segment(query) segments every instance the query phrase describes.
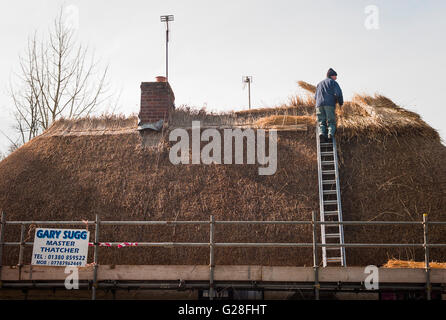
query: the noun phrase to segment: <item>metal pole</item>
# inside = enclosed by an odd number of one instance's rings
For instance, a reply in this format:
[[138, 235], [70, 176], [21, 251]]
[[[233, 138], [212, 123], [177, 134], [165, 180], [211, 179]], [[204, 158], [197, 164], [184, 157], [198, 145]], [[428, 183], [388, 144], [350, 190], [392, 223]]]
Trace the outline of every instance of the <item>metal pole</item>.
[[[101, 225], [168, 225], [172, 226], [177, 225], [194, 225], [196, 224], [209, 225], [209, 220], [191, 221], [118, 221], [108, 220], [110, 221], [101, 221]], [[422, 226], [423, 222], [421, 221], [341, 221], [324, 221], [326, 222], [317, 221], [317, 225], [324, 225], [328, 224], [333, 225], [351, 225], [355, 226], [370, 225], [418, 225]], [[291, 224], [310, 225], [313, 223], [309, 220], [303, 221], [292, 220], [288, 221], [274, 220], [276, 221], [235, 220], [231, 221], [215, 221], [215, 225], [224, 224], [280, 224], [293, 225]], [[33, 224], [40, 225], [72, 225], [85, 226], [85, 222], [79, 221], [46, 221], [32, 220], [30, 221], [7, 221], [6, 225], [22, 225], [20, 224], [29, 225]], [[441, 225], [446, 226], [446, 221], [429, 221], [429, 225]], [[96, 221], [89, 221], [88, 225], [94, 225]]]
[[312, 220], [313, 240], [313, 258], [314, 278], [314, 282], [315, 300], [319, 300], [319, 292], [320, 286], [318, 276], [318, 266], [317, 237], [316, 218], [316, 214], [313, 210], [312, 213]]
[[248, 88], [249, 102], [249, 109], [251, 109], [251, 100], [250, 89], [250, 85], [251, 81], [248, 77]]
[[1, 214], [0, 223], [0, 289], [1, 287], [1, 283], [2, 265], [3, 249], [4, 245], [5, 231], [6, 224], [5, 222], [6, 220], [6, 216], [2, 210]]
[[214, 218], [212, 214], [210, 217], [210, 244], [209, 242], [210, 250], [210, 265], [209, 263], [210, 271], [210, 278], [209, 295], [209, 299], [212, 300], [214, 299], [214, 266], [215, 268], [214, 259]]
[[[335, 137], [333, 136], [332, 141], [333, 139], [333, 155], [335, 171], [336, 189], [336, 197], [338, 200], [337, 206], [338, 214], [338, 218], [339, 222], [343, 222], [342, 211], [342, 207], [341, 196], [339, 176], [337, 145]], [[346, 252], [345, 247], [341, 247], [340, 252], [341, 250], [341, 264], [343, 267], [347, 267], [346, 262]], [[340, 242], [343, 244], [345, 243], [344, 238], [344, 225], [340, 224], [339, 225]]]
[[166, 23], [166, 82], [168, 82], [168, 49], [169, 33], [169, 24], [167, 20]]
[[23, 259], [24, 247], [25, 243], [24, 240], [25, 230], [25, 226], [23, 223], [21, 226], [20, 242], [19, 255], [18, 265], [19, 269], [19, 280], [21, 280], [21, 270], [23, 263]]
[[96, 215], [95, 224], [95, 229], [94, 258], [94, 270], [93, 277], [92, 296], [92, 300], [96, 300], [96, 290], [98, 285], [97, 284], [98, 263], [98, 256], [99, 240], [99, 236], [100, 222], [99, 217], [100, 216]]
[[428, 216], [427, 214], [423, 214], [423, 226], [424, 240], [425, 260], [426, 281], [426, 288], [427, 300], [431, 300], [431, 287], [430, 276], [429, 255], [428, 238]]

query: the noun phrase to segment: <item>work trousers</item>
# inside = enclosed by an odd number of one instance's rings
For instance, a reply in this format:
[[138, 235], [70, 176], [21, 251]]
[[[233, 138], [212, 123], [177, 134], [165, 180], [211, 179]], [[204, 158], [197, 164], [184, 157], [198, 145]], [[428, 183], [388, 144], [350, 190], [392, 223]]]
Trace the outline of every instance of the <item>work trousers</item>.
[[316, 107], [317, 122], [318, 122], [320, 133], [324, 135], [325, 136], [327, 136], [327, 132], [333, 136], [334, 136], [336, 129], [336, 124], [335, 107], [333, 106], [318, 106], [320, 107]]

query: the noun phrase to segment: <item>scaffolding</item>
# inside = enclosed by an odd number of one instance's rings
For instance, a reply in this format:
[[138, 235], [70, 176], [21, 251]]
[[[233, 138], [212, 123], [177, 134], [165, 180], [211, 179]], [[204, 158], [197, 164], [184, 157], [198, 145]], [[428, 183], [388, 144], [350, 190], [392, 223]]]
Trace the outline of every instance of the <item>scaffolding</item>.
[[[208, 290], [208, 296], [210, 300], [216, 299], [215, 289], [217, 284], [221, 287], [228, 286], [242, 288], [262, 288], [266, 290], [297, 290], [304, 289], [314, 291], [314, 299], [319, 299], [321, 289], [328, 290], [341, 289], [339, 281], [320, 281], [320, 274], [338, 268], [334, 267], [323, 268], [319, 267], [318, 251], [324, 247], [365, 248], [424, 248], [425, 265], [424, 269], [425, 277], [422, 289], [426, 292], [426, 298], [430, 301], [432, 292], [431, 277], [431, 269], [429, 263], [429, 249], [446, 247], [446, 243], [428, 243], [428, 226], [433, 225], [446, 225], [446, 222], [428, 221], [427, 214], [423, 215], [423, 221], [354, 221], [326, 222], [317, 220], [315, 212], [312, 212], [312, 221], [218, 221], [211, 215], [209, 221], [101, 221], [97, 214], [95, 221], [6, 221], [6, 215], [2, 211], [0, 227], [0, 281], [0, 287], [21, 288], [56, 287], [63, 287], [65, 283], [32, 283], [28, 281], [9, 283], [3, 279], [3, 270], [2, 259], [5, 246], [19, 246], [19, 254], [17, 266], [20, 278], [21, 270], [24, 266], [23, 261], [24, 247], [33, 245], [33, 242], [25, 242], [26, 227], [32, 225], [69, 225], [94, 226], [93, 260], [93, 278], [91, 283], [81, 283], [80, 286], [91, 288], [91, 299], [96, 300], [96, 292], [98, 288], [113, 288], [137, 286], [139, 288], [163, 288], [167, 289], [190, 288]], [[123, 242], [107, 242], [107, 246], [101, 246], [100, 237], [101, 226], [131, 225], [136, 226], [153, 225], [167, 226], [186, 225], [209, 225], [209, 242], [138, 242], [137, 247], [163, 247], [167, 248], [186, 247], [209, 247], [208, 284], [201, 281], [191, 281], [187, 284], [167, 282], [161, 283], [112, 283], [105, 281], [98, 282], [99, 261], [98, 256], [99, 248], [117, 247]], [[244, 283], [240, 281], [215, 281], [215, 251], [217, 247], [296, 248], [312, 248], [313, 259], [312, 276], [311, 281], [301, 282], [288, 281], [264, 283]], [[395, 225], [418, 226], [423, 227], [423, 243], [340, 243], [331, 244], [318, 242], [317, 228], [327, 224], [337, 224], [345, 226]], [[307, 225], [312, 227], [312, 243], [273, 243], [218, 242], [214, 241], [215, 228], [219, 225]], [[13, 225], [20, 226], [20, 242], [5, 242], [5, 228]], [[408, 279], [407, 284], [401, 283], [387, 286], [388, 289], [406, 288], [420, 291], [420, 287], [415, 285]], [[363, 282], [357, 284], [345, 283], [343, 288], [359, 290], [364, 288]], [[436, 286], [436, 291], [446, 292], [442, 282]], [[355, 268], [345, 268], [340, 274], [346, 275]], [[441, 279], [446, 279], [446, 270], [442, 270]], [[303, 272], [305, 268], [295, 267]]]

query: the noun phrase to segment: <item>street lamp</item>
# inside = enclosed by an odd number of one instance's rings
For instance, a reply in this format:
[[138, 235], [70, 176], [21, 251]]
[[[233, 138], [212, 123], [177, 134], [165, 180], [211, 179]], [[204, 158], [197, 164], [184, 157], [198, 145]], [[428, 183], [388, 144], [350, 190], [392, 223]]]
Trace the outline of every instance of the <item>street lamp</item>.
[[172, 15], [162, 15], [164, 16], [160, 16], [161, 22], [166, 22], [166, 81], [168, 81], [168, 50], [169, 32], [169, 21], [174, 21], [174, 16]]
[[251, 109], [251, 100], [250, 85], [252, 82], [252, 76], [244, 76], [242, 77], [242, 81], [244, 84], [244, 88], [247, 83], [248, 85], [248, 91], [249, 105], [249, 109]]

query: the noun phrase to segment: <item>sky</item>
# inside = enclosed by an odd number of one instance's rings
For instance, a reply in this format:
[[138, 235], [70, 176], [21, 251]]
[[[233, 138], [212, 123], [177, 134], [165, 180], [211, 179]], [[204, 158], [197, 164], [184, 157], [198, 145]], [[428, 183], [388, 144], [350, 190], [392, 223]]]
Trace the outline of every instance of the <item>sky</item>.
[[[1, 0], [0, 17], [0, 130], [10, 136], [14, 135], [13, 127], [12, 105], [7, 93], [7, 87], [13, 73], [19, 70], [19, 56], [26, 48], [28, 36], [36, 31], [42, 35], [48, 32], [52, 22], [63, 5], [76, 30], [77, 40], [91, 49], [104, 65], [109, 65], [109, 79], [114, 91], [120, 94], [118, 113], [129, 114], [139, 112], [140, 82], [155, 81], [156, 76], [165, 75], [165, 23], [160, 22], [160, 15], [173, 14], [175, 19], [170, 25], [169, 60], [169, 81], [174, 91], [176, 107], [184, 104], [213, 111], [246, 110], [248, 103], [248, 91], [243, 88], [242, 75], [252, 75], [251, 95], [253, 107], [270, 107], [286, 102], [290, 96], [300, 92], [296, 82], [302, 80], [315, 84], [322, 80], [330, 66], [337, 71], [339, 83], [347, 100], [355, 93], [384, 94], [403, 107], [419, 113], [426, 122], [440, 132], [442, 139], [446, 140], [446, 108], [445, 104], [446, 40], [446, 1], [440, 0], [336, 0], [273, 0], [221, 0], [128, 0], [79, 0], [67, 1], [45, 0]], [[0, 132], [0, 152], [6, 153], [9, 142]], [[365, 9], [373, 5], [374, 23], [370, 28], [370, 12]]]

